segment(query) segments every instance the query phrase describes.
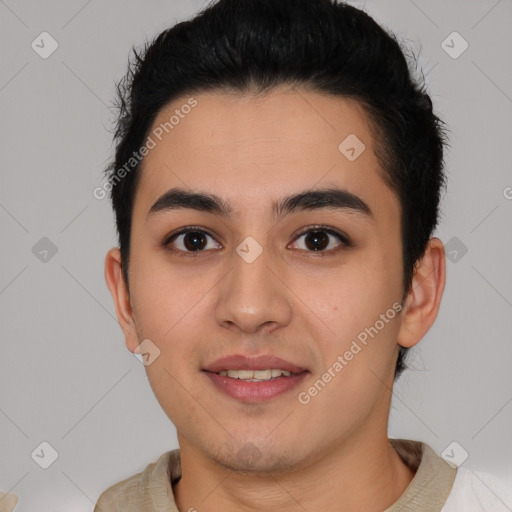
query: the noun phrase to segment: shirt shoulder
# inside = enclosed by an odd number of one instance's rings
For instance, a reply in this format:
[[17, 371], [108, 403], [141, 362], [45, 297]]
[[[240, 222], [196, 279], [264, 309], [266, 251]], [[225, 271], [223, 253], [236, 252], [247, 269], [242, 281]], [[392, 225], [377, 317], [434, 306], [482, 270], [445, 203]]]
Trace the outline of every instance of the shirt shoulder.
[[474, 471], [465, 467], [459, 467], [456, 476], [452, 490], [441, 512], [459, 512], [462, 510], [466, 512], [509, 512], [512, 510], [512, 473], [498, 475], [486, 472]]
[[0, 511], [3, 512], [12, 512], [18, 501], [18, 496], [15, 495], [10, 493], [5, 493], [0, 491]]
[[175, 450], [164, 453], [156, 462], [148, 464], [143, 471], [117, 483], [105, 490], [100, 496], [93, 511], [95, 512], [178, 512], [173, 498], [171, 481], [181, 476], [181, 469], [179, 463], [179, 450]]

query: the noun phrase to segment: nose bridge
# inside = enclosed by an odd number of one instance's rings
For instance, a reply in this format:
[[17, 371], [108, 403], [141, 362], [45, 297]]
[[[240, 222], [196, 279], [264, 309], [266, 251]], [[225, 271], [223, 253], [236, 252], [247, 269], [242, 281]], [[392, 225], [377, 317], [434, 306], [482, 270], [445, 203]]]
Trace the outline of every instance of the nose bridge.
[[255, 332], [262, 326], [271, 324], [275, 327], [286, 324], [290, 321], [291, 309], [285, 287], [276, 277], [272, 270], [273, 264], [271, 250], [266, 249], [251, 237], [247, 237], [236, 248], [232, 255], [232, 269], [223, 285], [217, 306], [216, 314], [218, 323], [227, 326], [237, 325], [239, 329], [249, 332]]

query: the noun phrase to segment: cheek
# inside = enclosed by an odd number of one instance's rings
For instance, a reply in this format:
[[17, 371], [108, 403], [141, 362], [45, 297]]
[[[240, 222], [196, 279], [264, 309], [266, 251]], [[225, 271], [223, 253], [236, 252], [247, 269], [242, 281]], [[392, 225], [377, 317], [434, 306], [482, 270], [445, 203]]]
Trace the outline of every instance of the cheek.
[[386, 291], [379, 282], [379, 270], [377, 264], [362, 256], [354, 255], [353, 259], [337, 268], [331, 268], [324, 272], [321, 276], [317, 275], [314, 279], [298, 279], [291, 286], [297, 296], [317, 317], [323, 321], [331, 336], [346, 338], [354, 333], [357, 328], [368, 324], [373, 318], [380, 305], [384, 300], [382, 296]]
[[388, 307], [387, 323], [379, 318], [380, 313], [362, 315], [358, 318], [346, 317], [342, 326], [342, 319], [334, 337], [321, 339], [322, 364], [306, 388], [300, 390], [306, 394], [301, 397], [310, 402], [307, 407], [312, 416], [319, 418], [324, 423], [338, 425], [339, 432], [346, 432], [352, 429], [356, 429], [364, 423], [366, 418], [375, 412], [383, 397], [390, 394], [393, 371], [398, 321], [394, 309]]
[[182, 423], [179, 418], [193, 417], [193, 403], [190, 392], [185, 391], [191, 388], [187, 382], [184, 382], [182, 376], [173, 368], [168, 364], [167, 359], [168, 354], [162, 352], [161, 356], [150, 365], [146, 367], [147, 378], [154, 394], [162, 409], [167, 415], [172, 422], [178, 425]]
[[401, 269], [390, 269], [387, 273], [385, 258], [361, 258], [358, 264], [341, 267], [335, 272], [331, 272], [324, 279], [313, 282], [296, 281], [297, 296], [303, 297], [307, 307], [302, 307], [303, 314], [308, 318], [312, 332], [316, 333], [315, 340], [321, 353], [324, 367], [328, 368], [336, 362], [338, 356], [343, 356], [346, 352], [349, 359], [345, 374], [356, 374], [364, 366], [383, 372], [393, 358], [399, 324], [397, 309], [399, 310]]
[[[134, 316], [139, 332], [146, 338], [150, 339], [159, 349], [162, 357], [157, 361], [165, 363], [165, 367], [172, 373], [180, 376], [180, 383], [187, 376], [197, 371], [199, 350], [198, 345], [205, 340], [215, 327], [214, 321], [212, 299], [219, 276], [214, 272], [205, 272], [197, 271], [192, 264], [187, 268], [174, 266], [160, 258], [147, 256], [148, 265], [134, 265], [132, 293], [134, 304]], [[162, 380], [171, 385], [173, 381], [164, 375], [165, 369], [161, 369], [162, 379], [156, 374], [159, 364], [154, 369], [149, 367], [148, 378], [155, 374], [154, 380]]]
[[147, 336], [163, 342], [192, 321], [200, 314], [202, 299], [206, 296], [214, 281], [203, 276], [198, 272], [179, 272], [168, 264], [163, 264], [157, 257], [151, 260], [148, 256], [146, 265], [134, 265], [133, 270], [134, 279], [131, 287], [134, 300], [134, 314], [139, 325]]

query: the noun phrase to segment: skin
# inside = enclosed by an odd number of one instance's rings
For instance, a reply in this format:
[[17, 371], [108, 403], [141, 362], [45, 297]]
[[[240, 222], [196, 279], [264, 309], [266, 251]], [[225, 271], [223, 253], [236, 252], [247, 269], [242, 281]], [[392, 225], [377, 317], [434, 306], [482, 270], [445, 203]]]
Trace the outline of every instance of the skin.
[[[432, 237], [423, 259], [417, 265], [412, 287], [401, 311], [307, 404], [300, 403], [296, 395], [309, 388], [349, 348], [353, 340], [403, 297], [399, 200], [383, 181], [366, 116], [357, 103], [341, 98], [292, 89], [277, 89], [263, 96], [202, 93], [194, 96], [199, 105], [145, 157], [134, 204], [128, 291], [121, 273], [119, 248], [112, 248], [106, 256], [105, 273], [128, 349], [134, 352], [141, 341], [148, 338], [160, 349], [160, 356], [145, 369], [154, 393], [177, 430], [183, 474], [173, 488], [178, 508], [183, 512], [193, 507], [200, 511], [332, 510], [381, 511], [396, 502], [414, 476], [388, 442], [387, 429], [395, 362], [399, 345], [410, 347], [419, 342], [437, 317], [445, 282], [445, 254], [441, 241]], [[301, 387], [260, 404], [246, 404], [220, 393], [200, 370], [219, 357], [232, 354], [258, 355], [271, 353], [310, 370]], [[341, 187], [361, 197], [372, 210], [372, 218], [345, 208], [294, 212], [277, 221], [272, 215], [271, 203], [289, 194], [326, 187]], [[229, 218], [190, 209], [172, 209], [147, 217], [149, 209], [163, 193], [174, 187], [217, 194], [232, 206], [234, 212]], [[353, 244], [347, 248], [332, 234], [328, 236], [330, 256], [307, 247], [303, 229], [318, 224], [343, 232]], [[192, 224], [208, 232], [206, 251], [184, 254], [183, 236], [169, 244], [176, 253], [163, 246], [168, 235]], [[367, 148], [355, 161], [349, 161], [337, 148], [349, 134], [356, 134]], [[264, 250], [250, 265], [237, 254], [236, 247], [250, 235]], [[180, 98], [161, 111], [153, 126], [166, 121], [189, 97]], [[249, 442], [258, 455], [255, 461], [240, 456]]]

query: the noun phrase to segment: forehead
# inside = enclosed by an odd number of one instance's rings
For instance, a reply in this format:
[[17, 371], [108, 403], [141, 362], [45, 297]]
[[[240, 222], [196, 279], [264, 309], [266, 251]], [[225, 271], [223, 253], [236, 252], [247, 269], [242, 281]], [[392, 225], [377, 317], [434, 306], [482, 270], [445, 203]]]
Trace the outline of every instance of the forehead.
[[[280, 197], [297, 191], [319, 187], [341, 187], [364, 198], [374, 211], [385, 205], [396, 223], [397, 198], [386, 186], [373, 149], [375, 145], [365, 112], [357, 102], [329, 95], [296, 90], [278, 90], [259, 96], [210, 92], [193, 95], [193, 103], [188, 95], [177, 99], [159, 112], [149, 132], [156, 145], [143, 160], [133, 212], [146, 213], [156, 199], [166, 190], [176, 187], [212, 193], [226, 199], [238, 214], [243, 214], [244, 208], [263, 208], [266, 203], [272, 204]], [[193, 108], [183, 107], [195, 103]]]

